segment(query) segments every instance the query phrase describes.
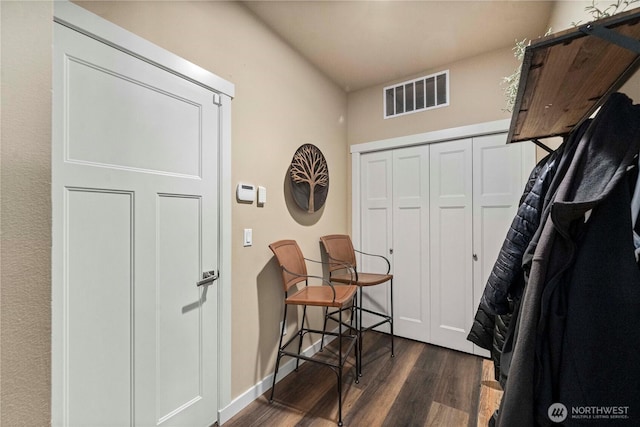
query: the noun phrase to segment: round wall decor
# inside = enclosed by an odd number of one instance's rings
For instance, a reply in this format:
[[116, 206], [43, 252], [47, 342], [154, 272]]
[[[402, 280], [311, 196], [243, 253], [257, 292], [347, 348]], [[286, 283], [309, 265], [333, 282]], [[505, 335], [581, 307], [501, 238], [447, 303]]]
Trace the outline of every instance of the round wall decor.
[[309, 144], [304, 144], [298, 148], [293, 157], [289, 170], [289, 179], [293, 197], [297, 205], [309, 213], [313, 213], [319, 209], [324, 205], [328, 193], [329, 183], [329, 176], [327, 163], [322, 153], [315, 145]]

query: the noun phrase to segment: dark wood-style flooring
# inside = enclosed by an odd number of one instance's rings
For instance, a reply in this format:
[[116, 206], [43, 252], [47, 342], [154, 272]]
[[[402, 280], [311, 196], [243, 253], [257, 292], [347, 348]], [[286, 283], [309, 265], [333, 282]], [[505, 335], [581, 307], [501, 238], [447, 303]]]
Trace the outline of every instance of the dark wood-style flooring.
[[[491, 363], [475, 356], [431, 345], [396, 337], [394, 358], [390, 358], [390, 342], [387, 335], [371, 332], [364, 336], [363, 375], [357, 385], [354, 381], [355, 366], [347, 363], [343, 372], [343, 421], [345, 426], [373, 427], [377, 426], [404, 427], [416, 426], [467, 427], [484, 426], [499, 401], [499, 395], [492, 378]], [[336, 376], [329, 367], [307, 362], [300, 366], [299, 372], [293, 372], [277, 384], [273, 403], [269, 403], [269, 391], [256, 400], [226, 423], [224, 427], [275, 426], [279, 427], [296, 426], [336, 426], [338, 410]]]

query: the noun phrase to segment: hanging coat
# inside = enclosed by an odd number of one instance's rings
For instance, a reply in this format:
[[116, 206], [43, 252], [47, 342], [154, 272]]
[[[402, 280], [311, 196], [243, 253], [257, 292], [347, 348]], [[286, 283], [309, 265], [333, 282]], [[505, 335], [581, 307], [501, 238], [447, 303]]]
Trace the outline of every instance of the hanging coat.
[[[631, 275], [629, 259], [635, 261], [631, 239], [630, 213], [625, 175], [640, 147], [640, 107], [633, 106], [629, 98], [621, 94], [612, 94], [578, 143], [569, 167], [550, 205], [550, 219], [543, 224], [534, 252], [528, 281], [521, 303], [509, 374], [500, 408], [497, 426], [515, 426], [554, 425], [548, 414], [551, 403], [563, 403], [570, 413], [574, 406], [587, 405], [605, 406], [613, 403], [603, 397], [615, 386], [628, 394], [629, 384], [637, 390], [624, 400], [614, 404], [633, 406], [636, 424], [640, 419], [640, 363], [628, 365], [630, 352], [635, 353], [640, 346], [640, 332], [632, 333], [628, 327], [622, 327], [626, 319], [636, 331], [640, 331], [640, 295], [633, 291], [640, 286]], [[582, 421], [569, 416], [562, 425], [574, 425]], [[599, 373], [593, 367], [603, 362], [603, 354], [608, 361]], [[596, 250], [598, 242], [602, 243], [605, 250]], [[595, 314], [604, 316], [601, 324]], [[630, 250], [630, 258], [621, 255]], [[622, 297], [629, 299], [620, 305]], [[628, 317], [634, 309], [636, 314]]]
[[517, 287], [524, 281], [522, 269], [522, 257], [537, 227], [542, 209], [542, 199], [555, 170], [555, 160], [563, 149], [559, 150], [547, 156], [538, 163], [531, 172], [521, 198], [517, 213], [512, 222], [484, 290], [484, 294], [477, 309], [472, 326], [467, 339], [482, 348], [490, 350], [494, 366], [496, 380], [500, 380], [500, 359], [513, 307], [512, 298], [509, 294], [510, 288]]

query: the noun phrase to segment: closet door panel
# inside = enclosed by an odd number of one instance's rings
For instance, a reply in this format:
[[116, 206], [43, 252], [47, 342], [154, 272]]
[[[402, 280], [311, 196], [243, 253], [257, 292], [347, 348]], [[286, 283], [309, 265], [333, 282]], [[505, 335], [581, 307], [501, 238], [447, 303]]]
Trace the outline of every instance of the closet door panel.
[[[474, 173], [473, 189], [474, 223], [474, 297], [473, 306], [476, 308], [510, 225], [517, 211], [526, 180], [534, 162], [533, 155], [535, 150], [532, 144], [506, 144], [506, 133], [473, 138]], [[490, 352], [476, 347], [474, 353], [487, 356]]]
[[429, 205], [429, 147], [426, 145], [393, 150], [393, 218], [394, 330], [397, 335], [421, 341], [430, 341], [429, 312]]
[[[367, 253], [383, 255], [389, 257], [392, 241], [392, 155], [391, 151], [364, 154], [361, 158], [361, 203], [362, 215], [361, 246], [354, 242], [355, 248]], [[390, 293], [387, 286], [375, 286], [363, 290], [363, 306], [372, 310], [386, 312], [390, 309]], [[358, 260], [359, 271], [386, 273], [387, 269], [387, 263], [378, 257], [360, 256]], [[365, 313], [362, 320], [365, 325], [370, 325], [378, 319]], [[384, 325], [380, 330], [388, 330], [388, 325]]]
[[466, 339], [473, 317], [472, 214], [472, 139], [464, 139], [430, 145], [430, 210], [431, 216], [430, 231], [431, 279], [431, 343], [466, 352], [473, 352], [472, 344]]

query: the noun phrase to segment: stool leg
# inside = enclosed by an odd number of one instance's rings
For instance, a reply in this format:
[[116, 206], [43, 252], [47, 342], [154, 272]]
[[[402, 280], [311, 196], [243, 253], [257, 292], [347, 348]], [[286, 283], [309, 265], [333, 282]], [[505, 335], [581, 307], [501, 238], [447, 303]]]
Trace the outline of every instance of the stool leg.
[[363, 303], [363, 291], [360, 285], [357, 292], [359, 296], [359, 303], [357, 309], [358, 320], [357, 321], [357, 336], [359, 347], [359, 367], [358, 376], [362, 376], [362, 364], [363, 342], [363, 325], [362, 321]]
[[337, 379], [338, 393], [338, 404], [339, 408], [338, 415], [338, 426], [343, 426], [342, 417], [342, 370], [344, 361], [342, 351], [342, 311], [340, 308], [339, 313], [338, 338], [339, 341], [338, 346], [338, 368], [337, 373], [338, 381]]
[[[298, 332], [299, 338], [298, 349], [297, 354], [300, 355], [301, 353], [302, 343], [304, 334], [306, 315], [306, 313], [307, 305], [303, 306], [303, 312], [302, 321]], [[297, 373], [299, 366], [300, 358], [296, 358], [296, 366], [295, 370]]]
[[323, 329], [321, 341], [321, 346], [319, 351], [323, 351], [324, 342], [324, 338], [328, 320], [328, 307], [325, 307], [325, 311]]
[[358, 300], [356, 291], [353, 299], [351, 308], [350, 325], [350, 333], [355, 335], [355, 357], [356, 369], [355, 382], [359, 384], [361, 349], [358, 336], [357, 321], [356, 317], [357, 315], [357, 302]]
[[279, 369], [279, 365], [282, 355], [282, 343], [284, 335], [284, 331], [286, 327], [287, 309], [287, 304], [284, 307], [284, 312], [282, 325], [278, 349], [278, 353], [275, 367], [273, 377], [272, 387], [269, 402], [271, 403], [273, 400], [275, 389], [277, 374]]
[[393, 279], [391, 279], [390, 282], [390, 318], [389, 325], [390, 323], [391, 343], [391, 357], [394, 357], [394, 341], [393, 312]]

